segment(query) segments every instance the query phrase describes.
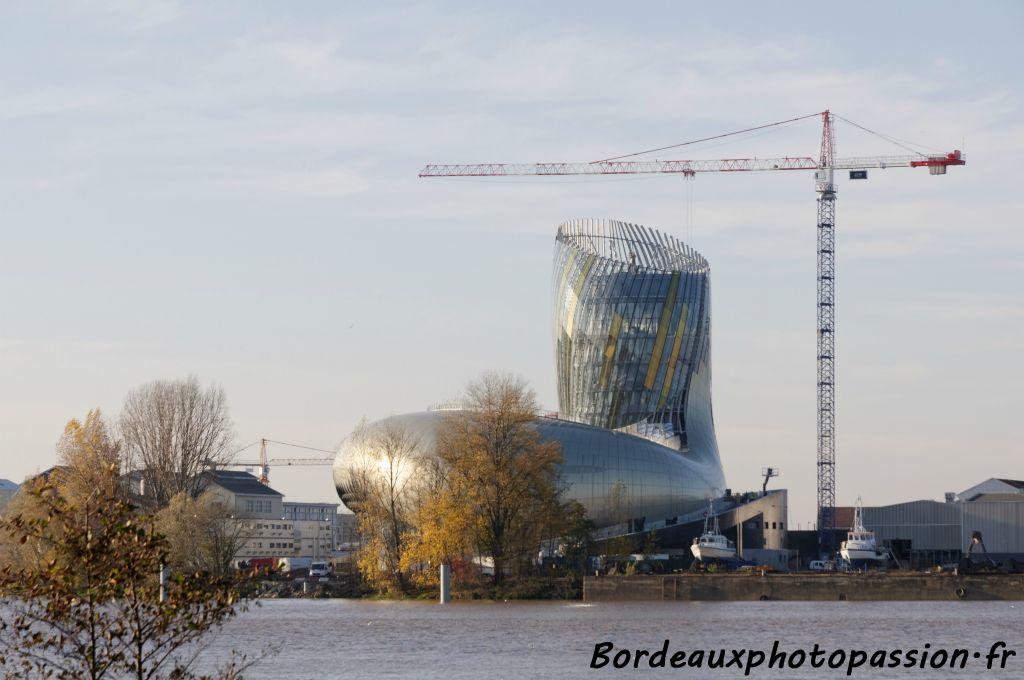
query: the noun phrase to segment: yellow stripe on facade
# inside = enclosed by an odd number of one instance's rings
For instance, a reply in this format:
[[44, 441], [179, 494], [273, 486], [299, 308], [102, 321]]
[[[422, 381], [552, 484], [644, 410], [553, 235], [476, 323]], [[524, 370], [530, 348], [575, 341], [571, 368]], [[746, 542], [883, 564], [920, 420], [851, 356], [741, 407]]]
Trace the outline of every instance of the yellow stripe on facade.
[[667, 366], [667, 372], [660, 396], [659, 409], [664, 407], [673, 381], [676, 373], [676, 365], [685, 331], [688, 311], [688, 305], [683, 303], [681, 310], [675, 338]]
[[576, 256], [579, 251], [575, 250], [571, 250], [563, 267], [562, 277], [557, 292], [557, 304], [559, 305], [563, 304], [566, 284], [568, 277], [573, 265]]
[[680, 272], [673, 272], [668, 293], [665, 300], [649, 365], [644, 382], [645, 389], [651, 390], [653, 388], [660, 364], [660, 360], [662, 355], [674, 306], [674, 302], [680, 277]]
[[622, 324], [622, 316], [617, 313], [613, 313], [612, 321], [610, 330], [604, 353], [604, 359], [601, 372], [600, 383], [602, 389], [606, 389], [608, 384], [612, 364], [617, 344], [617, 340]]
[[567, 335], [571, 338], [573, 333], [574, 321], [575, 313], [581, 291], [591, 268], [596, 258], [593, 254], [588, 254], [585, 259], [580, 273], [577, 278], [573, 287], [573, 295], [567, 307], [566, 330]]

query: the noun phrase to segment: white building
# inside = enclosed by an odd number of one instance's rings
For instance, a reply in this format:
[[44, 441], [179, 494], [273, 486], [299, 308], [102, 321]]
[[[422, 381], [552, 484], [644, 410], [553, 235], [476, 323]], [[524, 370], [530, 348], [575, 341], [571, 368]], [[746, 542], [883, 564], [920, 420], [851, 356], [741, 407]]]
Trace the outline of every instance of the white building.
[[283, 502], [283, 518], [293, 526], [294, 557], [307, 557], [315, 559], [328, 559], [333, 557], [341, 544], [342, 526], [339, 520], [338, 509], [340, 504], [316, 503]]
[[234, 559], [246, 561], [261, 558], [297, 558], [330, 559], [336, 556], [341, 546], [353, 540], [354, 524], [352, 516], [338, 513], [339, 504], [286, 502], [283, 495], [260, 481], [249, 472], [219, 470], [204, 473], [205, 482], [203, 492], [212, 494], [223, 504], [232, 520], [237, 523], [241, 545]]

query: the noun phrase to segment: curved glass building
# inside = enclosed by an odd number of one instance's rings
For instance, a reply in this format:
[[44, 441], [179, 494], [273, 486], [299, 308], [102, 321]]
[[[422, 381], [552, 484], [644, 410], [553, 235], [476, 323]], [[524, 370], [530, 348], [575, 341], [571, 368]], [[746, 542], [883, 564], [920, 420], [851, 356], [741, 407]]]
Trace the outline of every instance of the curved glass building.
[[560, 417], [605, 428], [624, 430], [659, 441], [683, 451], [691, 450], [708, 462], [719, 460], [710, 404], [710, 323], [708, 265], [705, 259], [677, 239], [637, 225], [615, 221], [579, 220], [562, 224], [557, 234], [554, 273], [554, 324]]
[[[618, 221], [578, 220], [562, 224], [557, 232], [553, 275], [555, 348], [560, 418], [538, 418], [534, 425], [543, 438], [559, 441], [563, 451], [562, 475], [567, 497], [581, 501], [598, 527], [639, 519], [654, 520], [673, 518], [702, 508], [710, 497], [721, 496], [725, 485], [713, 425], [710, 391], [710, 321], [708, 265], [705, 259], [680, 241], [651, 229]], [[435, 434], [444, 412], [436, 411], [395, 416], [379, 423], [400, 424], [416, 438], [421, 452], [432, 456]], [[348, 477], [356, 461], [374, 465], [351, 447], [343, 447], [335, 460], [334, 477], [338, 493], [347, 505]]]

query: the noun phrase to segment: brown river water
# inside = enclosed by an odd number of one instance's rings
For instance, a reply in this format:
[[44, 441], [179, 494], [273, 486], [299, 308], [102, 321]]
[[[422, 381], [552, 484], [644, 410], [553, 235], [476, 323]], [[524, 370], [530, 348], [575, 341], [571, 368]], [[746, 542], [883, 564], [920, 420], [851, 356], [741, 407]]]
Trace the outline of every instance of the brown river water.
[[[440, 680], [491, 678], [788, 678], [1024, 678], [1024, 602], [726, 602], [561, 603], [557, 602], [460, 603], [444, 606], [426, 602], [336, 600], [269, 600], [230, 621], [204, 653], [204, 662], [224, 657], [230, 649], [267, 656], [244, 674], [246, 679], [417, 678]], [[639, 669], [633, 666], [637, 648], [658, 653], [668, 639], [664, 667], [649, 667], [650, 654], [642, 655]], [[870, 667], [870, 655], [881, 653], [888, 664], [897, 648], [901, 653], [899, 668]], [[591, 668], [596, 644], [611, 642], [603, 668]], [[960, 649], [966, 667], [950, 669], [948, 663], [930, 664]], [[787, 653], [785, 668], [768, 668], [768, 658], [778, 640], [777, 652]], [[672, 668], [669, 663], [675, 653], [681, 662], [698, 661], [703, 665]], [[722, 662], [740, 664], [725, 668], [707, 667], [723, 649]], [[823, 667], [812, 668], [810, 655], [818, 644]], [[854, 649], [862, 651], [868, 659], [850, 669]], [[613, 668], [616, 652], [620, 664], [627, 663], [622, 649], [630, 650], [627, 667]], [[999, 641], [995, 656], [989, 669], [986, 656]], [[911, 668], [905, 667], [909, 650], [917, 650]], [[755, 666], [756, 652], [763, 652], [766, 660]], [[733, 659], [732, 650], [742, 651], [742, 661]], [[704, 649], [704, 660], [691, 653]]]

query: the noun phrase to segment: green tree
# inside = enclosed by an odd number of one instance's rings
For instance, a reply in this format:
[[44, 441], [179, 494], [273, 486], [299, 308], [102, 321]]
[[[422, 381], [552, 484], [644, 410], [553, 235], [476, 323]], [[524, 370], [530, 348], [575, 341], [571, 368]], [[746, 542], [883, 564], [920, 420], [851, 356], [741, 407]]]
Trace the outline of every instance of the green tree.
[[656, 554], [658, 550], [656, 532], [652, 529], [647, 533], [642, 550], [642, 554], [645, 559], [649, 559], [651, 555]]
[[[617, 525], [625, 525], [630, 519], [627, 488], [623, 480], [618, 480], [609, 491], [607, 499], [609, 516]], [[632, 554], [632, 543], [626, 534], [622, 533], [607, 539], [604, 543], [604, 554], [618, 557]], [[622, 526], [623, 532], [626, 526]]]
[[[20, 515], [0, 520], [0, 529], [20, 541], [37, 543], [45, 559], [35, 570], [7, 567], [0, 571], [0, 595], [5, 599], [0, 614], [0, 667], [7, 678], [90, 678], [184, 679], [197, 677], [190, 669], [203, 636], [235, 613], [240, 582], [204, 574], [177, 574], [167, 582], [162, 598], [158, 575], [167, 560], [166, 540], [155, 530], [152, 518], [138, 515], [128, 503], [118, 497], [95, 494], [74, 505], [51, 487], [43, 486], [31, 491], [45, 515], [28, 517]], [[234, 663], [217, 674], [221, 678], [237, 678], [240, 666]]]
[[587, 559], [595, 545], [592, 534], [595, 528], [593, 521], [587, 516], [586, 510], [582, 504], [573, 499], [565, 503], [563, 507], [563, 515], [566, 528], [566, 533], [563, 539], [563, 551], [567, 566], [574, 574], [581, 576], [586, 573]]
[[438, 433], [438, 454], [448, 469], [448, 493], [463, 517], [470, 518], [470, 537], [480, 554], [493, 560], [495, 585], [500, 587], [507, 568], [521, 568], [542, 544], [544, 527], [552, 525], [551, 518], [559, 515], [559, 489], [558, 467], [562, 459], [559, 443], [543, 441], [533, 426], [538, 408], [534, 394], [522, 379], [503, 373], [488, 373], [468, 386], [463, 410], [447, 413]]

